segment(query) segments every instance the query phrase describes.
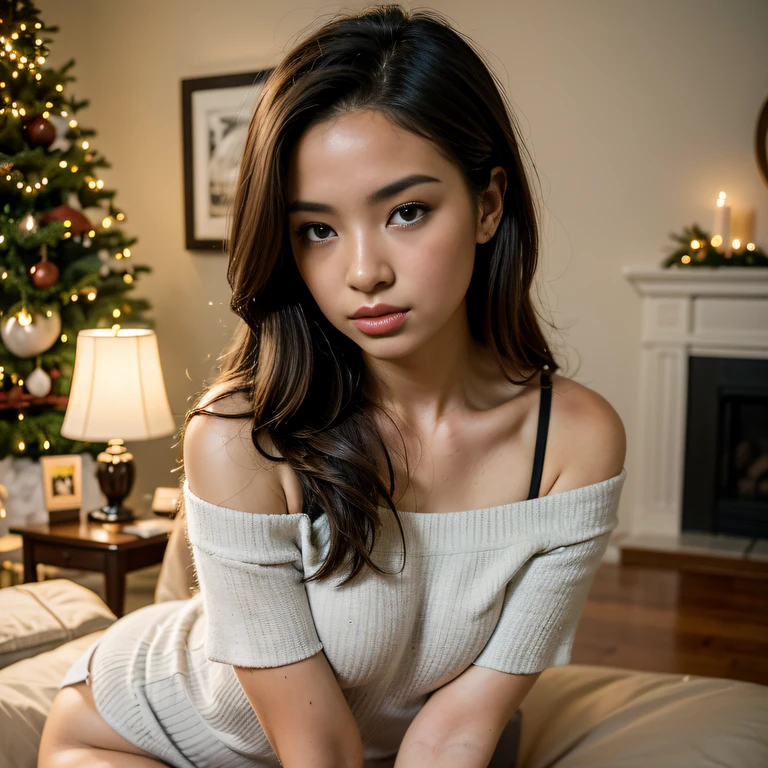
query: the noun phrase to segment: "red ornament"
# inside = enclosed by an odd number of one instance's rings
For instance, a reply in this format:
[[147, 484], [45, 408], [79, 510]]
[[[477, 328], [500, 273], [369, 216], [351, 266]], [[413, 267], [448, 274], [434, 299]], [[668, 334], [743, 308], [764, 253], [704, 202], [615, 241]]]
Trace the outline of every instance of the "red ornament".
[[8, 392], [8, 398], [7, 396], [8, 404], [13, 408], [19, 408], [24, 400], [24, 392], [23, 387], [17, 384], [12, 387]]
[[37, 288], [46, 289], [51, 287], [56, 284], [59, 278], [59, 270], [55, 263], [46, 260], [40, 260], [34, 267], [34, 271], [32, 274], [32, 281]]
[[52, 144], [56, 138], [56, 130], [52, 123], [39, 115], [30, 119], [24, 123], [24, 128], [27, 135], [28, 143], [33, 146], [41, 146], [46, 148]]
[[41, 219], [41, 223], [46, 224], [53, 220], [64, 222], [68, 220], [72, 223], [68, 230], [74, 234], [81, 234], [89, 231], [93, 228], [90, 222], [82, 212], [67, 205], [61, 205], [46, 212]]
[[62, 374], [61, 373], [58, 368], [52, 368], [48, 373], [51, 379], [55, 380], [60, 378]]

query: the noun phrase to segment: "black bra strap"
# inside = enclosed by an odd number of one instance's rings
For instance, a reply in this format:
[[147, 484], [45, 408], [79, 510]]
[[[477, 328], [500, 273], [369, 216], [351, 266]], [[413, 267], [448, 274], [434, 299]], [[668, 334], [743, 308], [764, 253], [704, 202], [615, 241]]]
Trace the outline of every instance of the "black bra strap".
[[541, 378], [540, 403], [537, 435], [535, 448], [533, 469], [528, 499], [536, 498], [539, 494], [549, 423], [552, 391], [552, 384], [548, 366], [541, 371]]

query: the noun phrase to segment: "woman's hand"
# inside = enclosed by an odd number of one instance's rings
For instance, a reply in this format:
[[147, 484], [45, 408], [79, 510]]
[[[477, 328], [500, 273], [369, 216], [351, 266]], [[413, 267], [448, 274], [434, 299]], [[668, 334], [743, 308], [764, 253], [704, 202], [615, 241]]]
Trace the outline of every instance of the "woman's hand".
[[486, 768], [493, 756], [502, 733], [541, 674], [512, 674], [476, 665], [470, 665], [464, 672], [434, 692], [411, 723], [401, 743], [394, 768]]

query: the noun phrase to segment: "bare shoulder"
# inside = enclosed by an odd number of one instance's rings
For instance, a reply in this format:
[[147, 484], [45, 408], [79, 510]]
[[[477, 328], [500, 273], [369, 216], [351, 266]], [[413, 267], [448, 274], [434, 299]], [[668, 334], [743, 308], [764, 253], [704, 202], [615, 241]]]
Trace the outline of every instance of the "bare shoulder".
[[556, 481], [548, 493], [555, 493], [597, 483], [618, 475], [623, 468], [626, 456], [626, 434], [622, 420], [612, 405], [596, 391], [569, 378], [555, 374], [551, 377], [553, 386], [550, 424], [547, 445], [547, 453], [551, 452], [559, 471]]
[[[197, 407], [206, 410], [190, 417], [184, 435], [182, 451], [185, 477], [193, 494], [213, 504], [242, 511], [281, 514], [285, 514], [287, 510], [280, 463], [265, 458], [255, 447], [252, 436], [253, 420], [251, 404], [244, 393], [230, 393], [215, 401], [224, 390], [214, 387], [204, 394]], [[270, 455], [280, 457], [279, 452], [263, 431], [258, 436], [260, 446]]]

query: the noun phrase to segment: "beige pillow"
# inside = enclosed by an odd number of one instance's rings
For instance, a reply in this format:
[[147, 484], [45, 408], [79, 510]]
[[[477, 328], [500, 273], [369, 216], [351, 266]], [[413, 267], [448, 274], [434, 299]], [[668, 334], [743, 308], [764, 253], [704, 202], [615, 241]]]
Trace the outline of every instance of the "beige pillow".
[[38, 751], [43, 728], [59, 686], [71, 666], [83, 652], [102, 635], [105, 629], [78, 638], [32, 658], [25, 659], [0, 671], [0, 764], [5, 768], [36, 768]]
[[174, 520], [174, 526], [170, 536], [162, 563], [154, 594], [154, 603], [191, 598], [199, 589], [196, 580], [193, 559], [187, 539], [186, 522], [186, 517], [182, 510]]
[[525, 768], [653, 768], [697, 768], [705, 766], [721, 766], [731, 768], [756, 768], [768, 765], [768, 686], [732, 679], [573, 664], [546, 669], [522, 703], [523, 721], [520, 761]]
[[0, 590], [0, 669], [23, 659], [51, 649], [81, 636], [104, 629], [116, 621], [116, 617], [96, 593], [70, 580], [64, 578], [12, 586]]

